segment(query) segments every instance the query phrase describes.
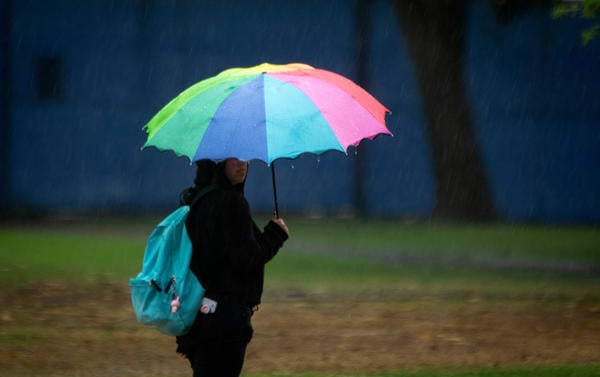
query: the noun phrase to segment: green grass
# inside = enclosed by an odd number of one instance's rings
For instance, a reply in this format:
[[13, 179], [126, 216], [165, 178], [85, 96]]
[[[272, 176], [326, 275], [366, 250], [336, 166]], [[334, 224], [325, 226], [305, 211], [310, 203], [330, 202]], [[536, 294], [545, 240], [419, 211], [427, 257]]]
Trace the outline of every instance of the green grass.
[[144, 245], [144, 241], [105, 236], [94, 236], [78, 234], [65, 234], [59, 231], [54, 232], [46, 230], [5, 230], [0, 230], [0, 281], [4, 284], [14, 284], [25, 281], [54, 279], [72, 280], [120, 279], [136, 274], [141, 265]]
[[[268, 266], [267, 290], [290, 289], [320, 292], [326, 291], [364, 293], [421, 290], [439, 290], [526, 291], [531, 292], [577, 290], [592, 292], [600, 289], [600, 278], [586, 274], [560, 274], [551, 271], [491, 269], [457, 263], [451, 265], [422, 261], [417, 264], [403, 263], [388, 263], [382, 256], [405, 252], [416, 254], [439, 255], [493, 255], [499, 257], [557, 259], [600, 264], [600, 233], [596, 228], [489, 226], [434, 224], [410, 224], [388, 221], [366, 221], [290, 219], [291, 238], [279, 254]], [[102, 279], [126, 281], [138, 273], [141, 265], [146, 238], [155, 224], [156, 220], [96, 219], [66, 226], [54, 225], [50, 227], [0, 229], [0, 284], [17, 284], [24, 281], [52, 279], [86, 281]]]
[[328, 257], [288, 254], [284, 251], [267, 266], [266, 289], [272, 291], [284, 290], [292, 288], [300, 292], [334, 292], [339, 294], [370, 295], [379, 295], [415, 292], [470, 292], [488, 294], [501, 292], [505, 294], [521, 294], [525, 292], [532, 295], [539, 295], [545, 292], [568, 293], [576, 291], [581, 294], [600, 292], [600, 278], [588, 275], [570, 274], [558, 274], [551, 271], [533, 271], [527, 270], [511, 271], [438, 265], [396, 265], [365, 261], [357, 259], [340, 259]]
[[[292, 236], [278, 256], [267, 266], [266, 292], [270, 294], [291, 294], [355, 295], [375, 298], [398, 295], [449, 294], [444, 303], [449, 304], [455, 296], [458, 302], [466, 297], [477, 300], [479, 292], [491, 299], [497, 294], [504, 297], [533, 295], [536, 299], [530, 302], [542, 303], [546, 300], [562, 300], [563, 293], [569, 304], [592, 300], [596, 303], [600, 286], [600, 277], [596, 274], [559, 273], [545, 270], [496, 269], [458, 263], [450, 265], [422, 262], [414, 264], [389, 263], [379, 257], [385, 254], [407, 252], [416, 254], [469, 256], [474, 255], [587, 263], [600, 266], [600, 232], [594, 228], [494, 226], [435, 224], [410, 224], [388, 221], [367, 221], [288, 219]], [[80, 224], [0, 228], [0, 283], [3, 290], [31, 281], [64, 281], [93, 282], [105, 280], [126, 282], [140, 271], [146, 238], [156, 223], [155, 219], [139, 221], [97, 219]], [[422, 369], [391, 372], [345, 373], [254, 374], [249, 377], [426, 377], [545, 377], [600, 376], [600, 364], [577, 366], [527, 366], [508, 368], [466, 368]], [[24, 329], [14, 342], [25, 344], [33, 328]]]
[[493, 225], [426, 223], [403, 223], [395, 221], [377, 221], [331, 220], [326, 221], [302, 219], [290, 222], [290, 228], [294, 237], [322, 245], [334, 245], [338, 247], [346, 247], [351, 253], [367, 253], [375, 249], [386, 249], [415, 252], [427, 252], [445, 254], [470, 254], [474, 253], [517, 257], [544, 258], [600, 263], [600, 229], [592, 227]]

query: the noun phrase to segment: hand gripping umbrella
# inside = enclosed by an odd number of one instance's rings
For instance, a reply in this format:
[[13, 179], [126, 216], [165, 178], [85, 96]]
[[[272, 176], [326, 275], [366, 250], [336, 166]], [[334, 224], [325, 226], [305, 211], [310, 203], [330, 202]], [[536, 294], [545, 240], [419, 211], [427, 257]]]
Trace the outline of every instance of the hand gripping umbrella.
[[171, 150], [179, 156], [186, 156], [193, 162], [202, 159], [210, 159], [218, 162], [232, 157], [243, 161], [262, 160], [272, 167], [275, 213], [278, 217], [277, 199], [273, 161], [280, 158], [294, 158], [304, 153], [319, 154], [329, 150], [336, 150], [346, 153], [349, 147], [358, 145], [365, 138], [373, 139], [378, 134], [391, 134], [385, 125], [385, 115], [390, 111], [363, 89], [348, 79], [335, 73], [298, 63], [279, 65], [264, 63], [255, 67], [229, 69], [193, 85], [181, 93], [156, 114], [143, 128], [149, 134], [143, 148], [153, 146], [161, 150]]

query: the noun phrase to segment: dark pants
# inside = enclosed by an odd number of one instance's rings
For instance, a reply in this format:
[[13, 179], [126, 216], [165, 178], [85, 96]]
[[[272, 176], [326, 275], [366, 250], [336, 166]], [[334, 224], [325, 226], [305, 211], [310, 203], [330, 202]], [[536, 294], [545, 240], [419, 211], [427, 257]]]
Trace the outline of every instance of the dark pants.
[[241, 341], [224, 344], [225, 343], [216, 344], [211, 347], [199, 347], [195, 349], [191, 356], [190, 361], [194, 377], [237, 377], [240, 375], [244, 361], [247, 342]]
[[191, 331], [187, 334], [177, 338], [178, 351], [187, 357], [193, 370], [193, 377], [238, 377], [241, 371], [245, 356], [246, 348], [253, 335], [253, 331], [250, 320], [252, 312], [247, 307], [221, 301], [218, 305], [216, 312], [209, 314], [199, 313]]

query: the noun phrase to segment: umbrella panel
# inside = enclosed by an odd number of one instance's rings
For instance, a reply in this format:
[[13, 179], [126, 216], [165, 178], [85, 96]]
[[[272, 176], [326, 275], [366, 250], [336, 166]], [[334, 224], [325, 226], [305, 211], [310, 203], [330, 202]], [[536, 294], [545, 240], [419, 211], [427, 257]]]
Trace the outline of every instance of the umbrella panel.
[[235, 157], [241, 160], [260, 159], [265, 161], [268, 159], [264, 96], [263, 91], [264, 84], [262, 74], [251, 81], [237, 88], [222, 102], [207, 126], [206, 130], [194, 154], [194, 161], [204, 159], [222, 160], [229, 157]]
[[269, 163], [278, 158], [294, 158], [305, 152], [319, 153], [332, 149], [344, 151], [338, 140], [321, 111], [302, 91], [286, 82], [261, 74], [255, 79], [238, 88], [223, 102], [215, 113], [199, 144], [193, 160], [206, 159], [220, 160], [230, 157], [235, 157], [242, 160], [259, 159]]
[[[192, 161], [200, 141], [203, 137], [215, 113], [227, 98], [240, 87], [260, 76], [254, 75], [223, 82], [214, 78], [205, 80], [193, 86], [178, 96], [161, 110], [145, 127], [149, 135], [147, 141], [143, 147], [154, 146], [161, 150], [169, 149], [174, 151], [179, 156], [186, 156]], [[207, 81], [218, 82], [215, 86], [205, 86]]]

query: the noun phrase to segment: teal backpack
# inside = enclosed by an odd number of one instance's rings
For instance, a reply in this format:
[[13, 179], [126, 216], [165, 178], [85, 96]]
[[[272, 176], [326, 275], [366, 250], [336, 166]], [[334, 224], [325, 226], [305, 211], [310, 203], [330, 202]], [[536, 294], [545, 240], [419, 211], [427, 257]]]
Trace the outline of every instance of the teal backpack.
[[197, 194], [190, 205], [181, 206], [159, 223], [148, 239], [143, 259], [142, 271], [134, 278], [130, 279], [130, 286], [132, 303], [138, 322], [155, 327], [162, 333], [175, 336], [182, 335], [189, 331], [199, 310], [205, 291], [195, 275], [190, 269], [190, 263], [192, 252], [192, 245], [185, 226], [187, 216], [191, 206], [213, 187], [209, 187]]

